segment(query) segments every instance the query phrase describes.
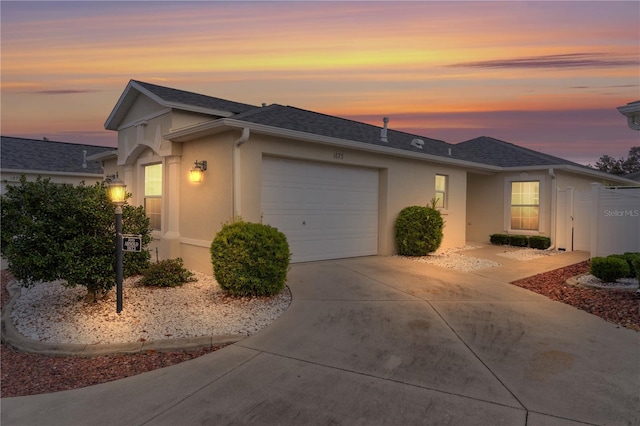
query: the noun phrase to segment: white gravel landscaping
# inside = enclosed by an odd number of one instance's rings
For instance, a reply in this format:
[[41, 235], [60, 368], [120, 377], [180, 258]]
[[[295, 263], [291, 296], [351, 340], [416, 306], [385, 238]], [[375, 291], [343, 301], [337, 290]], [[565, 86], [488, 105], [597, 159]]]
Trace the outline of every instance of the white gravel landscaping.
[[523, 248], [518, 250], [512, 251], [505, 251], [496, 255], [500, 256], [521, 261], [526, 261], [539, 258], [555, 255], [560, 252], [553, 250], [546, 250], [527, 248]]
[[268, 325], [287, 309], [291, 301], [291, 295], [288, 288], [273, 298], [233, 298], [225, 295], [213, 277], [205, 274], [194, 272], [197, 282], [184, 283], [181, 287], [169, 288], [146, 287], [138, 285], [139, 278], [125, 278], [123, 285], [123, 309], [120, 314], [116, 314], [115, 289], [110, 291], [106, 298], [96, 303], [86, 304], [83, 299], [87, 291], [84, 287], [66, 288], [60, 282], [40, 283], [20, 290], [21, 294], [13, 304], [12, 319], [17, 330], [26, 337], [41, 342], [86, 344], [123, 343], [216, 335], [242, 334], [251, 335]]
[[576, 278], [576, 282], [581, 285], [594, 288], [611, 289], [628, 289], [632, 290], [638, 288], [639, 284], [638, 280], [633, 278], [622, 278], [615, 281], [617, 282], [605, 282], [594, 276], [590, 274], [586, 274]]
[[416, 257], [400, 256], [421, 263], [426, 263], [441, 267], [453, 269], [466, 272], [499, 266], [499, 263], [484, 259], [477, 258], [472, 256], [464, 255], [458, 252], [468, 250], [479, 248], [475, 246], [465, 246], [463, 247], [444, 249], [439, 249], [429, 255]]

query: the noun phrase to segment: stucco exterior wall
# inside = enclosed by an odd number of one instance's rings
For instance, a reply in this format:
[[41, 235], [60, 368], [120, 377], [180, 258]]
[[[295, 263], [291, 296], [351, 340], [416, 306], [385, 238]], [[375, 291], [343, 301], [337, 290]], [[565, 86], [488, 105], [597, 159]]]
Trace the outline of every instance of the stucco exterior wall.
[[[525, 172], [501, 173], [486, 175], [470, 173], [468, 183], [467, 212], [467, 241], [489, 243], [489, 235], [496, 233], [504, 233], [547, 236], [552, 238], [553, 243], [555, 229], [557, 225], [554, 210], [558, 201], [554, 199], [557, 191], [569, 187], [579, 190], [590, 190], [593, 178], [559, 170], [554, 170], [555, 182], [548, 169], [542, 169]], [[540, 180], [540, 226], [538, 232], [526, 232], [509, 229], [509, 182], [516, 180]]]
[[[466, 171], [460, 168], [410, 159], [399, 158], [332, 146], [327, 146], [252, 133], [248, 141], [238, 148], [233, 147], [241, 134], [240, 130], [232, 130], [180, 144], [179, 169], [176, 182], [169, 182], [180, 189], [172, 194], [163, 193], [163, 230], [154, 234], [155, 241], [151, 246], [153, 260], [157, 246], [160, 259], [181, 256], [186, 267], [206, 273], [212, 273], [209, 250], [211, 242], [224, 223], [232, 219], [234, 210], [233, 169], [234, 148], [239, 167], [237, 212], [244, 220], [258, 222], [261, 218], [262, 161], [265, 156], [283, 157], [301, 160], [373, 168], [379, 171], [379, 255], [395, 254], [394, 226], [397, 215], [402, 208], [412, 205], [427, 205], [435, 195], [435, 174], [448, 175], [448, 208], [442, 212], [446, 222], [442, 247], [460, 246], [465, 244], [466, 200]], [[131, 158], [128, 165], [120, 168], [120, 175], [127, 177], [126, 183], [133, 194], [130, 203], [142, 204], [142, 166], [159, 160], [165, 164], [164, 179], [168, 178], [167, 157], [158, 156], [151, 148], [145, 147], [136, 159]], [[189, 181], [189, 171], [196, 160], [209, 162], [203, 183], [195, 184]], [[169, 216], [178, 214], [179, 220], [179, 235], [167, 235]], [[334, 157], [339, 152], [340, 161]]]
[[460, 169], [422, 161], [381, 155], [356, 150], [283, 139], [267, 136], [253, 135], [241, 148], [241, 208], [240, 213], [246, 220], [259, 221], [261, 216], [261, 165], [263, 156], [272, 156], [342, 165], [373, 168], [379, 170], [379, 254], [388, 255], [395, 253], [395, 242], [393, 236], [393, 230], [396, 218], [402, 208], [412, 205], [428, 205], [430, 200], [435, 196], [435, 177], [437, 173], [449, 176], [449, 208], [443, 212], [446, 221], [445, 234], [442, 246], [447, 247], [464, 245], [466, 212], [466, 171]]

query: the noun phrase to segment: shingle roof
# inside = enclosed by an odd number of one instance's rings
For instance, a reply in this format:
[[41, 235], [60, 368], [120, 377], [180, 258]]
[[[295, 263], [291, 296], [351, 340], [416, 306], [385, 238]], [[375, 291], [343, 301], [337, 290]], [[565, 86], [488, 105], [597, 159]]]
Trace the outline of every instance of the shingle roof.
[[167, 102], [187, 105], [217, 110], [227, 111], [236, 114], [242, 113], [258, 107], [246, 104], [208, 96], [191, 92], [160, 86], [135, 80], [131, 80]]
[[640, 182], [640, 171], [638, 171], [622, 176], [625, 178], [633, 180]]
[[588, 167], [564, 159], [546, 154], [486, 136], [483, 136], [453, 145], [452, 151], [453, 157], [495, 166], [504, 167], [549, 166], [558, 165], [571, 165], [586, 168]]
[[[381, 127], [293, 107], [274, 104], [267, 107], [257, 107], [170, 88], [132, 80], [137, 84], [168, 102], [197, 106], [233, 112], [232, 119], [315, 135], [371, 144], [420, 153], [439, 156], [499, 167], [512, 167], [570, 165], [592, 170], [586, 166], [489, 137], [484, 136], [456, 144], [450, 144], [443, 141], [389, 129], [387, 133], [388, 142], [382, 142], [380, 136]], [[419, 149], [410, 143], [415, 139], [424, 140], [423, 149]]]
[[109, 147], [40, 140], [0, 136], [1, 148], [0, 167], [3, 169], [44, 171], [91, 174], [101, 175], [103, 171], [100, 162], [86, 162], [86, 168], [83, 167], [84, 150], [87, 156], [115, 149]]
[[[358, 142], [368, 143], [383, 146], [428, 154], [444, 156], [448, 155], [448, 149], [451, 145], [443, 141], [428, 138], [390, 129], [386, 132], [388, 142], [381, 142], [381, 128], [377, 126], [329, 115], [323, 114], [294, 107], [273, 104], [267, 107], [259, 108], [231, 118], [237, 120], [259, 124], [316, 135]], [[424, 142], [422, 150], [410, 144], [413, 139], [420, 139]]]

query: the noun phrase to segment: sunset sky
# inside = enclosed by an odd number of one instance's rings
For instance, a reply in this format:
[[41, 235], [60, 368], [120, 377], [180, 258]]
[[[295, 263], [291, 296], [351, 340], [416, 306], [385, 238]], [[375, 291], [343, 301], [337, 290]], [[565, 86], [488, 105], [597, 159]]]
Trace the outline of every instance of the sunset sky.
[[640, 99], [640, 1], [466, 2], [457, 1], [371, 2], [221, 2], [207, 1], [15, 2], [2, 0], [1, 5], [1, 135], [116, 146], [116, 133], [103, 130], [105, 121], [130, 78], [250, 104], [277, 103], [354, 119], [381, 126], [383, 116], [391, 117], [388, 127], [454, 143], [485, 135], [582, 163], [593, 163], [603, 154], [626, 157], [630, 147], [640, 145], [640, 133], [630, 129], [616, 107]]

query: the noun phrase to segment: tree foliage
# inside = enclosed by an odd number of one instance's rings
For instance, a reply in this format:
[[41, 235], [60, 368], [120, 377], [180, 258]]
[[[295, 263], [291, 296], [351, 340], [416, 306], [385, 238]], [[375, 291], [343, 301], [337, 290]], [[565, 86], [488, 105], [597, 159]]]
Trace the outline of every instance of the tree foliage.
[[[7, 185], [7, 193], [0, 198], [2, 228], [0, 233], [1, 253], [8, 260], [10, 273], [26, 287], [35, 282], [61, 280], [68, 286], [82, 285], [87, 288], [89, 295], [95, 296], [106, 292], [115, 285], [115, 215], [114, 206], [108, 197], [105, 185], [101, 182], [91, 186], [52, 183], [49, 179], [38, 177], [36, 181], [28, 182], [23, 175], [17, 185]], [[143, 250], [139, 253], [124, 253], [123, 264], [125, 275], [132, 275], [147, 267], [149, 262], [149, 253], [144, 249], [151, 240], [149, 221], [142, 208], [125, 205], [123, 209], [123, 233], [141, 234]]]
[[602, 171], [612, 174], [621, 176], [640, 171], [640, 146], [637, 146], [630, 148], [627, 158], [616, 159], [606, 154], [600, 157], [600, 158], [595, 164], [590, 166]]

